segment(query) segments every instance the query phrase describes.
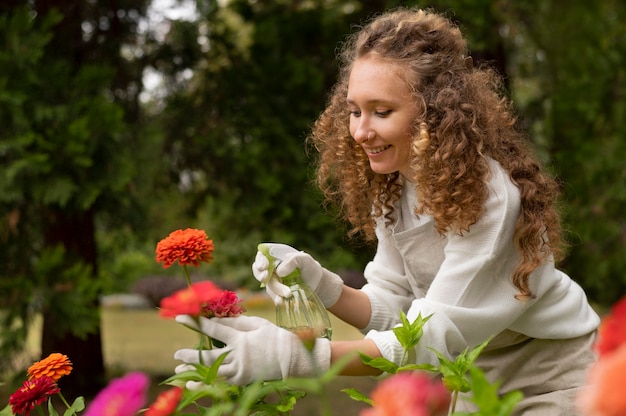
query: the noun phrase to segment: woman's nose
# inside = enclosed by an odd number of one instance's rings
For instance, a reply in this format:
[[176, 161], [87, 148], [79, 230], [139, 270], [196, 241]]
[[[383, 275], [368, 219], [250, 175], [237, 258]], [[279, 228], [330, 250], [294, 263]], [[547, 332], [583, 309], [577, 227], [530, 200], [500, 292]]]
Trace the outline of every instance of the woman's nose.
[[361, 144], [366, 141], [368, 140], [368, 134], [369, 136], [371, 130], [366, 122], [359, 120], [359, 122], [354, 131], [352, 135], [354, 140], [359, 144]]

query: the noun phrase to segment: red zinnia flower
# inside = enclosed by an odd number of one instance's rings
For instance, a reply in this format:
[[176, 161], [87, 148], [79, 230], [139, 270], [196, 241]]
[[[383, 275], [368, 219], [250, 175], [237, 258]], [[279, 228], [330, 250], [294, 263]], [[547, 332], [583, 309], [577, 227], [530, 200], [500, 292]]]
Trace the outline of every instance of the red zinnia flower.
[[179, 387], [174, 387], [159, 394], [154, 403], [149, 407], [145, 413], [145, 416], [169, 416], [173, 414], [183, 395], [183, 389]]
[[447, 415], [451, 397], [449, 392], [440, 381], [435, 381], [425, 373], [409, 372], [400, 372], [380, 383], [371, 395], [375, 407], [361, 411], [360, 416], [440, 416]]
[[178, 315], [184, 315], [199, 316], [202, 309], [202, 303], [199, 298], [197, 292], [189, 287], [175, 292], [175, 293], [161, 300], [160, 305], [159, 316], [167, 318], [173, 318]]
[[203, 305], [208, 303], [213, 302], [221, 297], [224, 291], [220, 288], [210, 281], [200, 281], [202, 282], [193, 283], [190, 287], [196, 294], [199, 300]]
[[46, 358], [33, 364], [28, 368], [27, 372], [29, 376], [29, 379], [34, 379], [46, 376], [52, 378], [54, 382], [57, 382], [62, 376], [70, 374], [72, 370], [72, 363], [66, 355], [58, 353], [52, 353]]
[[210, 281], [195, 283], [189, 287], [182, 289], [167, 297], [161, 300], [160, 305], [160, 316], [165, 317], [174, 317], [178, 315], [183, 315], [200, 316], [204, 308], [209, 304], [219, 299], [222, 295], [223, 291]]
[[203, 307], [202, 315], [208, 317], [235, 317], [245, 312], [245, 308], [239, 305], [240, 300], [234, 292], [230, 291], [222, 291], [220, 296], [216, 299], [210, 300]]
[[213, 259], [214, 244], [212, 240], [208, 239], [207, 234], [201, 230], [188, 228], [184, 230], [175, 230], [157, 244], [156, 251], [156, 262], [163, 262], [163, 268], [167, 268], [176, 262], [182, 265], [192, 264], [197, 267], [200, 262], [210, 263]]
[[86, 410], [84, 416], [134, 416], [144, 405], [146, 401], [146, 394], [149, 382], [149, 377], [140, 372], [132, 372], [122, 377], [112, 380], [109, 385], [99, 392]]
[[42, 376], [40, 377], [25, 381], [22, 386], [14, 393], [10, 396], [9, 401], [13, 414], [28, 415], [33, 408], [46, 400], [51, 395], [59, 393], [60, 391], [53, 378], [46, 376]]
[[622, 345], [626, 345], [626, 297], [624, 297], [612, 307], [610, 314], [604, 318], [598, 332], [598, 339], [596, 343], [595, 348], [599, 355], [602, 356], [610, 353], [616, 350]]

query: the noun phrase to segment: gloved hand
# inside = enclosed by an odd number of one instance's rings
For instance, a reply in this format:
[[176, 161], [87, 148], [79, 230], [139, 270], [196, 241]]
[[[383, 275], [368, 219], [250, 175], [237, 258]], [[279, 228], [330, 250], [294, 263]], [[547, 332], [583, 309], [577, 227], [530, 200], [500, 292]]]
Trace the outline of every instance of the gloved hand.
[[[262, 318], [242, 315], [230, 318], [200, 318], [199, 327], [190, 315], [178, 315], [176, 321], [225, 343], [226, 347], [201, 351], [204, 365], [211, 366], [224, 352], [230, 351], [218, 369], [218, 374], [231, 384], [246, 385], [258, 380], [267, 380], [280, 379], [289, 376], [310, 376], [327, 370], [330, 365], [330, 340], [318, 337], [312, 351], [307, 350], [302, 341], [294, 334]], [[174, 358], [185, 362], [175, 368], [176, 374], [193, 369], [191, 364], [199, 364], [199, 352], [195, 349], [182, 349], [175, 352]], [[198, 382], [189, 381], [186, 387], [192, 390], [198, 388]]]
[[[296, 268], [300, 269], [302, 278], [320, 298], [325, 307], [329, 307], [335, 304], [340, 297], [343, 286], [343, 281], [340, 276], [324, 268], [310, 255], [287, 245], [274, 243], [263, 243], [268, 246], [282, 246], [279, 251], [283, 254], [283, 258], [276, 261], [279, 263], [274, 272], [277, 275], [282, 278], [293, 272]], [[266, 290], [276, 305], [280, 304], [283, 298], [291, 296], [289, 288], [276, 279], [272, 279], [268, 274], [269, 261], [265, 255], [259, 251], [252, 266], [252, 270], [253, 274], [258, 281], [266, 285]]]

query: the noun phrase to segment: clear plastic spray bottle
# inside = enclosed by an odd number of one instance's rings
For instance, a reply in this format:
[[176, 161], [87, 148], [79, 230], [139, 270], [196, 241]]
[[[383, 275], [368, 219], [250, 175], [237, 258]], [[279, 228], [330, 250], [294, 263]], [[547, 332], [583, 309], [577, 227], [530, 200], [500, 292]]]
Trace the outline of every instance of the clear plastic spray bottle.
[[278, 279], [290, 289], [290, 297], [282, 297], [282, 302], [276, 306], [276, 325], [296, 333], [302, 340], [322, 337], [331, 339], [332, 333], [332, 326], [330, 318], [323, 304], [317, 295], [305, 282], [302, 278], [300, 269], [296, 269], [288, 275], [281, 278], [275, 274], [274, 270], [283, 259], [286, 254], [293, 251], [291, 247], [279, 244], [268, 245], [262, 242], [257, 249], [268, 258], [269, 263], [268, 272], [270, 279]]

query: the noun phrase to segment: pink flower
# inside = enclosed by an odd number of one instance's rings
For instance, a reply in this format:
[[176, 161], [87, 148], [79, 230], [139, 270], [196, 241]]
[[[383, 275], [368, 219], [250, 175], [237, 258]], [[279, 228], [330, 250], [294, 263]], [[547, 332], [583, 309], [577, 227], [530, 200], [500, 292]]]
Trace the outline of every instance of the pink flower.
[[235, 317], [245, 312], [245, 308], [239, 305], [240, 300], [234, 292], [230, 291], [223, 291], [220, 297], [207, 302], [203, 308], [202, 316], [210, 317]]
[[578, 405], [581, 413], [587, 416], [622, 416], [626, 415], [626, 395], [623, 388], [626, 384], [626, 344], [608, 355], [604, 356], [590, 369], [588, 376], [588, 384], [578, 397]]
[[371, 394], [374, 406], [360, 412], [360, 416], [443, 416], [447, 415], [451, 397], [450, 393], [441, 382], [433, 379], [425, 373], [419, 372], [401, 372], [381, 382]]
[[131, 372], [124, 376], [111, 381], [108, 386], [99, 392], [87, 408], [83, 416], [134, 416], [144, 405], [147, 399], [146, 395], [149, 383], [148, 376], [140, 372]]
[[612, 307], [610, 314], [604, 318], [598, 332], [598, 339], [595, 346], [595, 349], [601, 357], [616, 350], [621, 346], [626, 344], [626, 295]]

